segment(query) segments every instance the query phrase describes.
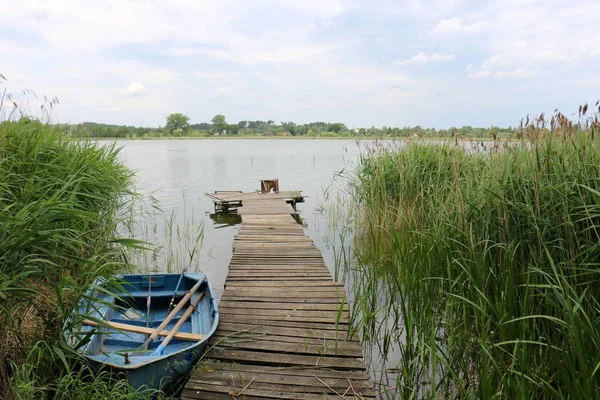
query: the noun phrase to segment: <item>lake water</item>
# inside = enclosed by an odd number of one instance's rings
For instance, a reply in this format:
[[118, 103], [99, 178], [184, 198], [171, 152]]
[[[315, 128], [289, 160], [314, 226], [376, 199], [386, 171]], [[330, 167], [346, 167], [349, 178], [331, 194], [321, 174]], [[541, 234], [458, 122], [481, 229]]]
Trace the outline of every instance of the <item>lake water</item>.
[[[192, 246], [179, 243], [177, 238], [187, 228], [187, 236], [203, 223], [204, 227], [203, 245], [192, 259], [192, 268], [209, 274], [219, 297], [222, 292], [231, 255], [233, 239], [238, 226], [215, 221], [211, 216], [214, 210], [212, 202], [205, 194], [220, 190], [233, 190], [254, 191], [260, 189], [260, 179], [279, 179], [280, 190], [302, 190], [306, 201], [298, 204], [297, 208], [307, 233], [321, 250], [329, 269], [333, 270], [331, 250], [325, 245], [325, 234], [327, 230], [327, 213], [318, 212], [324, 201], [324, 192], [330, 185], [335, 174], [356, 161], [361, 146], [354, 140], [295, 140], [291, 139], [229, 140], [218, 139], [213, 140], [185, 140], [119, 141], [117, 145], [122, 146], [121, 155], [125, 163], [136, 171], [136, 190], [147, 198], [151, 196], [157, 200], [160, 208], [152, 218], [141, 222], [144, 232], [138, 231], [135, 236], [165, 246], [151, 267], [161, 271], [181, 272], [182, 266], [190, 264], [189, 252]], [[180, 233], [169, 231], [170, 226], [179, 228]]]

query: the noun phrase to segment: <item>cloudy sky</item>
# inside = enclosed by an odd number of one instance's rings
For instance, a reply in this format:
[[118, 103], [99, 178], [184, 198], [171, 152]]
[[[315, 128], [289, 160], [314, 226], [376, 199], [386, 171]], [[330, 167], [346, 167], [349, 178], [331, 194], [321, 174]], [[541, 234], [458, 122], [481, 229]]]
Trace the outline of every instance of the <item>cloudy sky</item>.
[[426, 127], [516, 125], [527, 113], [552, 112], [556, 107], [569, 114], [581, 103], [600, 100], [600, 32], [598, 28], [599, 0], [508, 0], [495, 2], [460, 0], [239, 0], [180, 0], [158, 1], [126, 0], [89, 0], [3, 1], [0, 12], [0, 72], [7, 80], [0, 85], [35, 110], [37, 99], [18, 93], [27, 88], [40, 95], [57, 96], [61, 104], [52, 117], [60, 123], [89, 121], [146, 126], [164, 125], [166, 115], [175, 111], [189, 115], [194, 123], [208, 121], [218, 112], [226, 115], [228, 122], [253, 119], [305, 122], [315, 121], [344, 122], [350, 127], [420, 125]]

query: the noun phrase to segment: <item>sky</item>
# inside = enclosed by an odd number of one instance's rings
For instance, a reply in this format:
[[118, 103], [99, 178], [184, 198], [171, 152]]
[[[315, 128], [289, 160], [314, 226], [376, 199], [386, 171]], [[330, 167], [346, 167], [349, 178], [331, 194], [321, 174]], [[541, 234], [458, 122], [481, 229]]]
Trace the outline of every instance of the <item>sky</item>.
[[599, 0], [515, 0], [495, 1], [441, 0], [402, 1], [382, 0], [169, 0], [78, 0], [18, 1], [0, 0], [0, 75], [0, 91], [6, 90], [17, 102], [35, 113], [44, 97], [57, 97], [61, 104], [52, 110], [52, 122], [77, 123], [88, 121], [141, 126], [163, 126], [168, 113], [185, 113], [193, 122], [209, 122], [215, 114], [224, 114], [229, 123], [245, 120], [344, 122], [350, 128], [393, 126], [416, 126], [442, 128], [457, 126], [516, 126], [527, 114], [552, 113], [556, 108], [569, 115], [581, 104], [600, 100], [600, 32], [598, 28]]

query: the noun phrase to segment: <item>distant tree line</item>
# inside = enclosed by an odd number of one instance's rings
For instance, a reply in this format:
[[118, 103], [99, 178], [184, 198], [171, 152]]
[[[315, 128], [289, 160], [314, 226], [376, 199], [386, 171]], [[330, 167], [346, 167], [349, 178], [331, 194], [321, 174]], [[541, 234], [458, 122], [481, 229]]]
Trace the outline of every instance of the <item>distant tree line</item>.
[[283, 136], [316, 137], [409, 137], [441, 138], [457, 136], [467, 138], [501, 137], [516, 132], [512, 127], [502, 128], [492, 126], [488, 128], [466, 126], [446, 129], [423, 128], [419, 126], [409, 127], [387, 127], [349, 128], [343, 123], [312, 122], [305, 124], [297, 124], [293, 122], [282, 122], [278, 124], [271, 120], [240, 121], [236, 123], [228, 124], [224, 115], [219, 114], [214, 116], [210, 123], [196, 123], [190, 124], [190, 117], [180, 113], [167, 115], [165, 127], [139, 127], [86, 122], [79, 124], [61, 124], [56, 126], [72, 137], [91, 138], [133, 138], [184, 137], [237, 136]]

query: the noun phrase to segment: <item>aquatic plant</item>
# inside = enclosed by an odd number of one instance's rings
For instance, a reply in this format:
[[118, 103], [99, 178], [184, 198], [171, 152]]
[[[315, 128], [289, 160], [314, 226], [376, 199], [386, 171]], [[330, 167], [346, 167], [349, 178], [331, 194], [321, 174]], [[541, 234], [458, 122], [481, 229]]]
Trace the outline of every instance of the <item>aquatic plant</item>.
[[[132, 174], [118, 159], [118, 149], [113, 146], [98, 146], [93, 143], [72, 141], [46, 124], [22, 116], [17, 121], [7, 120], [0, 124], [0, 394], [8, 397], [10, 385], [21, 388], [18, 378], [27, 374], [30, 386], [38, 391], [31, 398], [38, 398], [55, 389], [74, 359], [61, 339], [60, 334], [74, 304], [96, 277], [123, 270], [127, 264], [123, 256], [123, 243], [116, 234], [116, 228], [122, 216], [130, 206]], [[36, 367], [31, 372], [23, 370], [32, 365]], [[13, 396], [20, 397], [16, 391]]]
[[364, 152], [357, 168], [349, 177], [348, 191], [354, 248], [341, 252], [340, 266], [350, 278], [354, 294], [353, 313], [364, 340], [375, 345], [385, 357], [396, 351], [400, 361], [386, 374], [395, 378], [384, 390], [389, 397], [429, 398], [597, 398], [600, 381], [600, 281], [598, 277], [600, 249], [600, 108], [590, 115], [587, 105], [579, 109], [579, 121], [574, 122], [557, 112], [548, 122], [544, 116], [522, 123], [513, 141], [487, 144], [457, 141], [453, 144], [415, 142], [397, 147], [379, 144]]

